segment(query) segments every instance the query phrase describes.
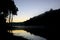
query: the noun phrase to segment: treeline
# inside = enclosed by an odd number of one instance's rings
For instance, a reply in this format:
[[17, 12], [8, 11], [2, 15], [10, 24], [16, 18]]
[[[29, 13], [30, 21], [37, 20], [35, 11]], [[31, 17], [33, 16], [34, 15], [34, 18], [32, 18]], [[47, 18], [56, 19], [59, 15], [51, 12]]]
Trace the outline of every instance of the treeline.
[[57, 9], [55, 10], [52, 9], [40, 15], [34, 17], [29, 20], [25, 21], [24, 24], [27, 25], [53, 25], [57, 24], [58, 21], [59, 23], [60, 13], [60, 9]]
[[12, 26], [20, 26], [25, 25], [21, 22], [14, 22], [10, 23]]
[[40, 25], [49, 26], [55, 26], [59, 25], [60, 21], [60, 9], [55, 9], [57, 10], [50, 9], [52, 10], [47, 11], [44, 13], [40, 15], [34, 17], [29, 20], [25, 21], [24, 24], [25, 25], [36, 25], [39, 26], [37, 25], [42, 26]]

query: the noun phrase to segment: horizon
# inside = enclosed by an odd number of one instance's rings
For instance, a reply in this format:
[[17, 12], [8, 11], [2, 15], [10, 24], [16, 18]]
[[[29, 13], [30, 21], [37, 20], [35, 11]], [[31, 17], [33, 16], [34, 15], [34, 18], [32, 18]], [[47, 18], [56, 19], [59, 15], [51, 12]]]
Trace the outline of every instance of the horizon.
[[59, 9], [60, 7], [60, 0], [44, 0], [46, 1], [42, 0], [14, 0], [15, 3], [18, 8], [19, 11], [17, 12], [17, 16], [13, 16], [13, 22], [23, 22], [30, 19], [30, 18], [34, 18], [32, 17], [37, 16], [45, 12], [50, 10], [52, 7], [53, 11], [55, 9]]

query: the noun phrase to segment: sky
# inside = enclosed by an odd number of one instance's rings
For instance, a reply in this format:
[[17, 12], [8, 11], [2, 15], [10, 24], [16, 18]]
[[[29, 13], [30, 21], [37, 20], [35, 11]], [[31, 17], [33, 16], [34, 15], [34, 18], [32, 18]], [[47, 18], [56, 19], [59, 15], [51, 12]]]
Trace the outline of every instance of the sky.
[[17, 12], [17, 16], [14, 16], [13, 18], [13, 22], [23, 22], [27, 20], [28, 20], [33, 17], [41, 14], [51, 9], [51, 8], [54, 9], [59, 9], [60, 7], [60, 0], [14, 0], [15, 4], [18, 8], [19, 11]]

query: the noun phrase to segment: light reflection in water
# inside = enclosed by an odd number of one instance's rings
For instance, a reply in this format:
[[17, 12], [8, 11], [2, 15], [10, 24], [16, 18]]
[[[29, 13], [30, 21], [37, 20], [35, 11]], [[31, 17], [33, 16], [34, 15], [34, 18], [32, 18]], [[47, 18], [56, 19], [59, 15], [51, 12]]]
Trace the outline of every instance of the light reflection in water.
[[32, 34], [31, 33], [24, 30], [12, 30], [12, 33], [16, 36], [21, 36], [29, 40], [47, 40], [45, 38]]

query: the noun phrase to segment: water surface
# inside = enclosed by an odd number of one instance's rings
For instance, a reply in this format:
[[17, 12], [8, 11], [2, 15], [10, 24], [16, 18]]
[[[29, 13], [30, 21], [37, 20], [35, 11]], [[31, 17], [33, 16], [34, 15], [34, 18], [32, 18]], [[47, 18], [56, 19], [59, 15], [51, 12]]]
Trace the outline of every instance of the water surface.
[[47, 40], [45, 38], [32, 34], [31, 33], [26, 31], [27, 30], [12, 30], [13, 35], [18, 36], [20, 36], [29, 40]]

